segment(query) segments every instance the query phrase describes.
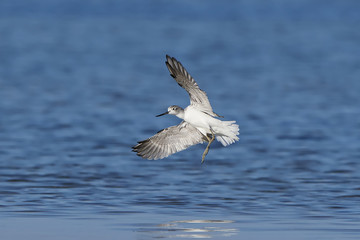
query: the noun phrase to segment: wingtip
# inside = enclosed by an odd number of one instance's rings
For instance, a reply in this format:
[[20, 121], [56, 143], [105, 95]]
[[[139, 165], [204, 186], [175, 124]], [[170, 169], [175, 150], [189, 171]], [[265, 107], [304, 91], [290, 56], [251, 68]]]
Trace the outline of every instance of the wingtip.
[[166, 63], [170, 63], [168, 64], [173, 65], [175, 61], [176, 64], [177, 63], [181, 63], [174, 57], [172, 57], [166, 54]]
[[166, 59], [171, 59], [171, 60], [175, 58], [170, 56], [171, 55], [166, 54]]
[[166, 55], [166, 61], [165, 62], [167, 66], [171, 66], [172, 67], [174, 59], [174, 58], [168, 55]]
[[172, 62], [172, 57], [166, 54], [166, 59], [165, 63], [167, 63], [168, 64], [171, 60]]
[[165, 63], [170, 73], [170, 76], [174, 78], [176, 78], [175, 71], [175, 70], [167, 60]]

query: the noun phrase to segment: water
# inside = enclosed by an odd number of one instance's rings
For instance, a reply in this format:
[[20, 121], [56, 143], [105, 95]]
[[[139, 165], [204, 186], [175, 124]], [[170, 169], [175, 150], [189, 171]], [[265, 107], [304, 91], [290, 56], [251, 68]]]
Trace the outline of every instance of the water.
[[[4, 0], [0, 4], [0, 147], [0, 239], [138, 239], [171, 238], [182, 239], [201, 238], [226, 239], [359, 239], [360, 235], [360, 133], [360, 75], [359, 18], [357, 1], [298, 1], [294, 3], [278, 0], [266, 4], [262, 1], [232, 1], [229, 6], [213, 0], [206, 3], [181, 1], [172, 2], [152, 1], [144, 5], [139, 2], [105, 1], [17, 1]], [[236, 120], [240, 126], [240, 142], [225, 148], [218, 143], [212, 146], [204, 165], [199, 164], [205, 145], [199, 145], [163, 160], [149, 161], [137, 157], [130, 149], [136, 142], [151, 136], [159, 130], [179, 122], [175, 117], [154, 118], [173, 104], [185, 107], [189, 102], [187, 94], [169, 75], [165, 65], [165, 53], [178, 58], [207, 93], [215, 111], [229, 120]]]

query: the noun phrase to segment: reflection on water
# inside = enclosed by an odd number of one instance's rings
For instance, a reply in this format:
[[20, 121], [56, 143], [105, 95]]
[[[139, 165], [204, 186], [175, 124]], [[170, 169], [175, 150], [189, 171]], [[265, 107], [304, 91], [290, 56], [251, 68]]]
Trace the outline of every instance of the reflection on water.
[[235, 221], [225, 220], [182, 220], [180, 221], [173, 221], [166, 223], [155, 225], [151, 227], [138, 229], [138, 231], [149, 235], [149, 237], [156, 238], [213, 238], [219, 238], [232, 237], [236, 235], [238, 231], [235, 227], [230, 225]]

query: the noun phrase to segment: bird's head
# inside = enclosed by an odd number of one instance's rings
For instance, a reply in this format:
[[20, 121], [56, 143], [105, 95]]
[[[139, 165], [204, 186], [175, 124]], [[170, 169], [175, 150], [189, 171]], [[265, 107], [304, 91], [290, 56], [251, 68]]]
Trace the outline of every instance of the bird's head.
[[168, 114], [175, 115], [177, 116], [184, 111], [184, 109], [176, 105], [173, 105], [169, 107], [168, 108], [167, 112], [165, 112], [156, 116], [157, 117], [162, 116]]

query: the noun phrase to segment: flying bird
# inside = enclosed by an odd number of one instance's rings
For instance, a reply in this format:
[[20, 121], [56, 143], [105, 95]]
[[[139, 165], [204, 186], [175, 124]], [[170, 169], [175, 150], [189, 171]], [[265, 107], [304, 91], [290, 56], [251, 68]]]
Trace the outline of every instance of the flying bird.
[[207, 146], [203, 153], [201, 163], [203, 163], [211, 145], [215, 138], [225, 147], [239, 140], [239, 127], [235, 121], [223, 121], [217, 118], [223, 118], [214, 112], [207, 96], [205, 92], [199, 88], [193, 77], [190, 75], [180, 62], [173, 57], [166, 55], [166, 65], [171, 75], [181, 87], [187, 91], [190, 97], [190, 105], [184, 109], [176, 105], [169, 106], [167, 111], [155, 117], [159, 117], [167, 114], [174, 115], [183, 120], [180, 124], [163, 129], [153, 136], [143, 141], [138, 142], [138, 144], [133, 147], [133, 151], [138, 155], [146, 159], [153, 160], [161, 159], [180, 151], [184, 150], [191, 146], [201, 143], [208, 142]]

